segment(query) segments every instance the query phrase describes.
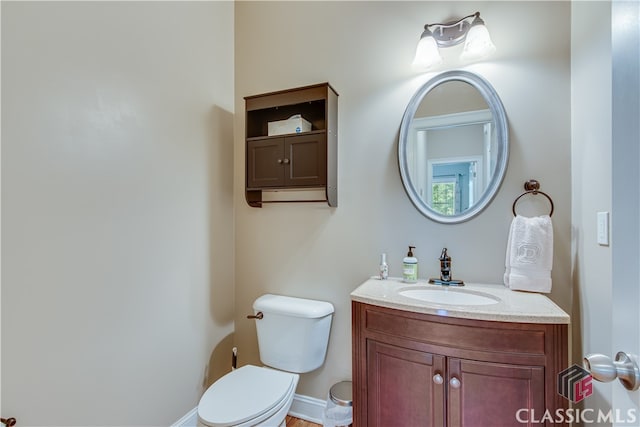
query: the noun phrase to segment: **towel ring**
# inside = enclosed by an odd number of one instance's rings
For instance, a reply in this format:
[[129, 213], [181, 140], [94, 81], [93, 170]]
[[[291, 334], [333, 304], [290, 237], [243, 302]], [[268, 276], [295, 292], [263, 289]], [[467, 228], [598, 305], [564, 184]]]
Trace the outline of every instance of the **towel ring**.
[[554, 205], [553, 201], [549, 195], [540, 190], [540, 183], [536, 180], [531, 179], [525, 182], [524, 187], [525, 191], [514, 200], [512, 208], [513, 215], [516, 216], [516, 205], [519, 199], [528, 194], [532, 194], [534, 195], [541, 194], [547, 198], [550, 204], [551, 209], [549, 215], [551, 217], [554, 211]]

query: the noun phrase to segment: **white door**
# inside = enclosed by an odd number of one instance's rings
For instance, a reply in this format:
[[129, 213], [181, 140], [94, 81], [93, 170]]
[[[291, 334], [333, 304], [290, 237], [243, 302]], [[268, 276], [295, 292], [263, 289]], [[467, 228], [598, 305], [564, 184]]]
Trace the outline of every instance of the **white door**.
[[[613, 298], [612, 347], [615, 352], [624, 351], [638, 362], [640, 350], [640, 145], [640, 3], [636, 0], [613, 0], [612, 5], [612, 59], [613, 63], [612, 110], [612, 156], [613, 160], [612, 191], [612, 279]], [[640, 424], [640, 391], [629, 391], [616, 381], [613, 390], [612, 406], [624, 416], [630, 409], [637, 418], [636, 423]], [[614, 419], [614, 425], [623, 423]]]
[[612, 211], [611, 219], [612, 255], [612, 305], [611, 344], [614, 354], [589, 355], [589, 368], [594, 378], [601, 381], [613, 381], [611, 400], [611, 412], [606, 422], [616, 426], [640, 425], [640, 300], [640, 2], [636, 0], [613, 0], [611, 4], [612, 90]]

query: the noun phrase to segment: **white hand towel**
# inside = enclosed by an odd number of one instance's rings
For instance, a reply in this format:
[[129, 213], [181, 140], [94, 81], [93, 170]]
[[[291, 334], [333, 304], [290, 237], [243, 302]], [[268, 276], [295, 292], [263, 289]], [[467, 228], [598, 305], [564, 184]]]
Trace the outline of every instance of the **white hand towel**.
[[528, 218], [518, 215], [512, 221], [508, 238], [505, 264], [506, 268], [504, 276], [504, 282], [506, 286], [514, 290], [518, 290], [547, 293], [551, 291], [552, 284], [551, 279], [551, 272], [553, 260], [553, 229], [551, 219], [548, 215]]

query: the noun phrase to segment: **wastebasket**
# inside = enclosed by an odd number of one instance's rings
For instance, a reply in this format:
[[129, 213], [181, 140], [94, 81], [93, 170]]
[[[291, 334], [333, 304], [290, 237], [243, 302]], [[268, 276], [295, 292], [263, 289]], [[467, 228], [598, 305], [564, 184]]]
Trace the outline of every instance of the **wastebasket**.
[[352, 396], [352, 381], [343, 381], [333, 385], [330, 389], [325, 410], [323, 416], [323, 426], [326, 427], [351, 426], [353, 419]]

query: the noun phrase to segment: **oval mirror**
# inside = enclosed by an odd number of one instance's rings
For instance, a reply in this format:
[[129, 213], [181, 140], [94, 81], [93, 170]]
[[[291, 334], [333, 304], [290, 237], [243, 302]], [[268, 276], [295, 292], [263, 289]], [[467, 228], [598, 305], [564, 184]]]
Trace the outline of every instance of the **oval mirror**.
[[491, 85], [481, 76], [468, 71], [456, 70], [444, 72], [427, 81], [412, 97], [404, 114], [400, 129], [398, 148], [398, 159], [400, 172], [404, 187], [411, 201], [422, 214], [435, 221], [443, 223], [457, 223], [469, 220], [481, 212], [495, 196], [505, 174], [508, 157], [508, 129], [505, 111], [499, 97]]

